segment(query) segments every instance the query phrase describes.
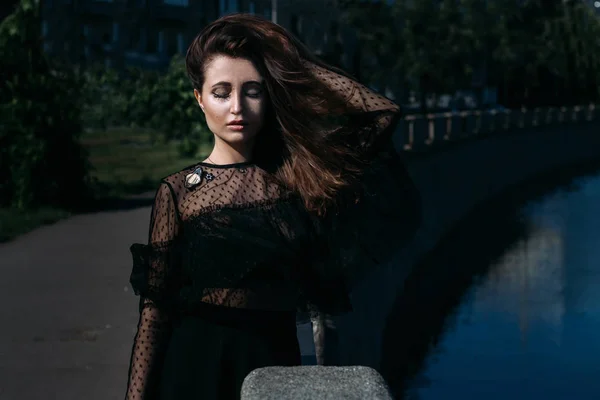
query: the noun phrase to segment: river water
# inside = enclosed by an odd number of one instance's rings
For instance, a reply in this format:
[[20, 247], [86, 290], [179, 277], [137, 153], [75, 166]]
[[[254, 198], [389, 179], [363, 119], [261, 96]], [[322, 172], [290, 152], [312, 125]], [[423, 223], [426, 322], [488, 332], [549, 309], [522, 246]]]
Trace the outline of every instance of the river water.
[[[485, 267], [481, 273], [481, 257], [478, 259], [480, 272], [462, 274], [469, 282], [458, 296], [444, 296], [431, 311], [450, 303], [435, 339], [428, 339], [428, 347], [412, 379], [405, 397], [426, 400], [434, 399], [600, 399], [600, 175], [577, 179], [567, 188], [561, 188], [518, 207], [478, 232], [473, 248], [503, 235], [494, 228], [513, 218], [512, 227], [499, 227], [506, 234], [497, 240], [504, 241], [500, 252], [485, 258]], [[447, 268], [462, 268], [469, 255], [440, 257], [447, 261]], [[428, 323], [430, 336], [437, 329]], [[519, 229], [513, 229], [518, 220]]]

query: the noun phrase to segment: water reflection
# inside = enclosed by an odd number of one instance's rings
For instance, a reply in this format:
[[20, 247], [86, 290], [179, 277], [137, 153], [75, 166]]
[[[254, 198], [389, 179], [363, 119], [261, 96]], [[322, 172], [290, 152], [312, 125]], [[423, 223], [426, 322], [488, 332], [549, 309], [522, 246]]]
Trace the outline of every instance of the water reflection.
[[471, 305], [469, 312], [471, 319], [475, 316], [484, 321], [503, 315], [513, 317], [519, 329], [522, 344], [526, 344], [531, 324], [539, 322], [547, 324], [548, 334], [559, 344], [565, 307], [563, 295], [564, 287], [563, 243], [560, 231], [550, 227], [534, 225], [527, 229], [528, 236], [520, 240], [512, 246], [492, 265], [483, 282], [473, 288], [473, 293], [469, 301]]
[[508, 206], [501, 201], [474, 214], [440, 243], [437, 249], [414, 270], [397, 299], [385, 333], [382, 372], [397, 397], [421, 399], [528, 399], [537, 397], [549, 399], [600, 399], [600, 263], [600, 175], [579, 179], [569, 190], [563, 188], [523, 206], [519, 200]]

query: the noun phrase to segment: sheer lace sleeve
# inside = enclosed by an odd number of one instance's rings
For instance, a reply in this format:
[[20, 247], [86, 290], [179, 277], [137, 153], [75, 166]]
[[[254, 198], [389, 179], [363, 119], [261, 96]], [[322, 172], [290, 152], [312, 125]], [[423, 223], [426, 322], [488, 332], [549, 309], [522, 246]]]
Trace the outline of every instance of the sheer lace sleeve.
[[133, 268], [130, 281], [135, 293], [140, 296], [140, 316], [131, 357], [128, 383], [126, 400], [144, 400], [157, 398], [158, 378], [165, 346], [170, 330], [170, 300], [177, 287], [177, 268], [176, 253], [174, 249], [175, 241], [179, 227], [179, 217], [173, 194], [168, 184], [162, 183], [157, 191], [151, 214], [148, 245], [134, 243], [130, 248], [133, 256]]
[[[339, 271], [346, 279], [345, 286], [349, 292], [375, 269], [392, 261], [399, 250], [415, 232], [420, 222], [420, 197], [405, 167], [404, 160], [395, 149], [392, 138], [401, 116], [400, 107], [391, 100], [353, 79], [343, 71], [323, 66], [311, 61], [305, 61], [305, 67], [324, 84], [333, 95], [342, 100], [341, 113], [348, 113], [342, 121], [347, 122], [351, 146], [358, 144], [367, 163], [362, 172], [359, 184], [360, 201], [345, 202], [326, 222], [322, 239], [331, 251], [323, 267]], [[333, 296], [335, 292], [344, 293], [344, 288], [339, 285], [327, 284], [327, 298], [336, 298], [342, 300], [343, 296]], [[340, 309], [344, 304], [340, 302], [329, 308]]]
[[382, 146], [387, 147], [400, 117], [400, 107], [391, 100], [360, 83], [343, 73], [328, 69], [307, 61], [305, 65], [327, 88], [339, 96], [351, 109], [351, 123], [355, 125], [360, 136], [358, 140], [367, 152], [377, 152]]

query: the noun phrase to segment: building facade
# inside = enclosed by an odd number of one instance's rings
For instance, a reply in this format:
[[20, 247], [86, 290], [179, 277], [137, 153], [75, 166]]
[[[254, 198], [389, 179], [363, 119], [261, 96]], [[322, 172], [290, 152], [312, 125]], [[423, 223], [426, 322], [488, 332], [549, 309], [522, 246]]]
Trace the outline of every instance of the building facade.
[[149, 69], [164, 69], [175, 54], [184, 54], [190, 42], [205, 25], [223, 15], [238, 12], [246, 12], [263, 16], [283, 26], [299, 38], [313, 51], [334, 64], [349, 67], [354, 46], [349, 31], [343, 32], [338, 23], [339, 15], [334, 0], [104, 0], [43, 0], [42, 6], [44, 45], [48, 54], [71, 63], [82, 64], [103, 64], [107, 67], [121, 69], [128, 66]]
[[132, 66], [153, 69], [163, 69], [173, 55], [184, 51], [188, 42], [206, 23], [217, 15], [218, 2], [197, 0], [44, 0], [42, 11], [42, 30], [46, 50], [49, 54], [70, 62], [79, 64], [102, 63], [109, 67], [119, 69], [125, 66]]

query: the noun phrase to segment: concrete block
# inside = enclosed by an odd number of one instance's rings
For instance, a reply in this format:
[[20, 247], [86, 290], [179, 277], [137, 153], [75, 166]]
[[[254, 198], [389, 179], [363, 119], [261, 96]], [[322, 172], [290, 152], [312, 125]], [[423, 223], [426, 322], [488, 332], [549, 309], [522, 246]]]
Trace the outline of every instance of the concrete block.
[[300, 366], [298, 367], [267, 367], [254, 370], [245, 378], [241, 392], [241, 400], [306, 400], [311, 399], [319, 400], [323, 399], [368, 400], [392, 400], [392, 397], [384, 380], [378, 372], [372, 368], [361, 366], [332, 367], [326, 366]]

